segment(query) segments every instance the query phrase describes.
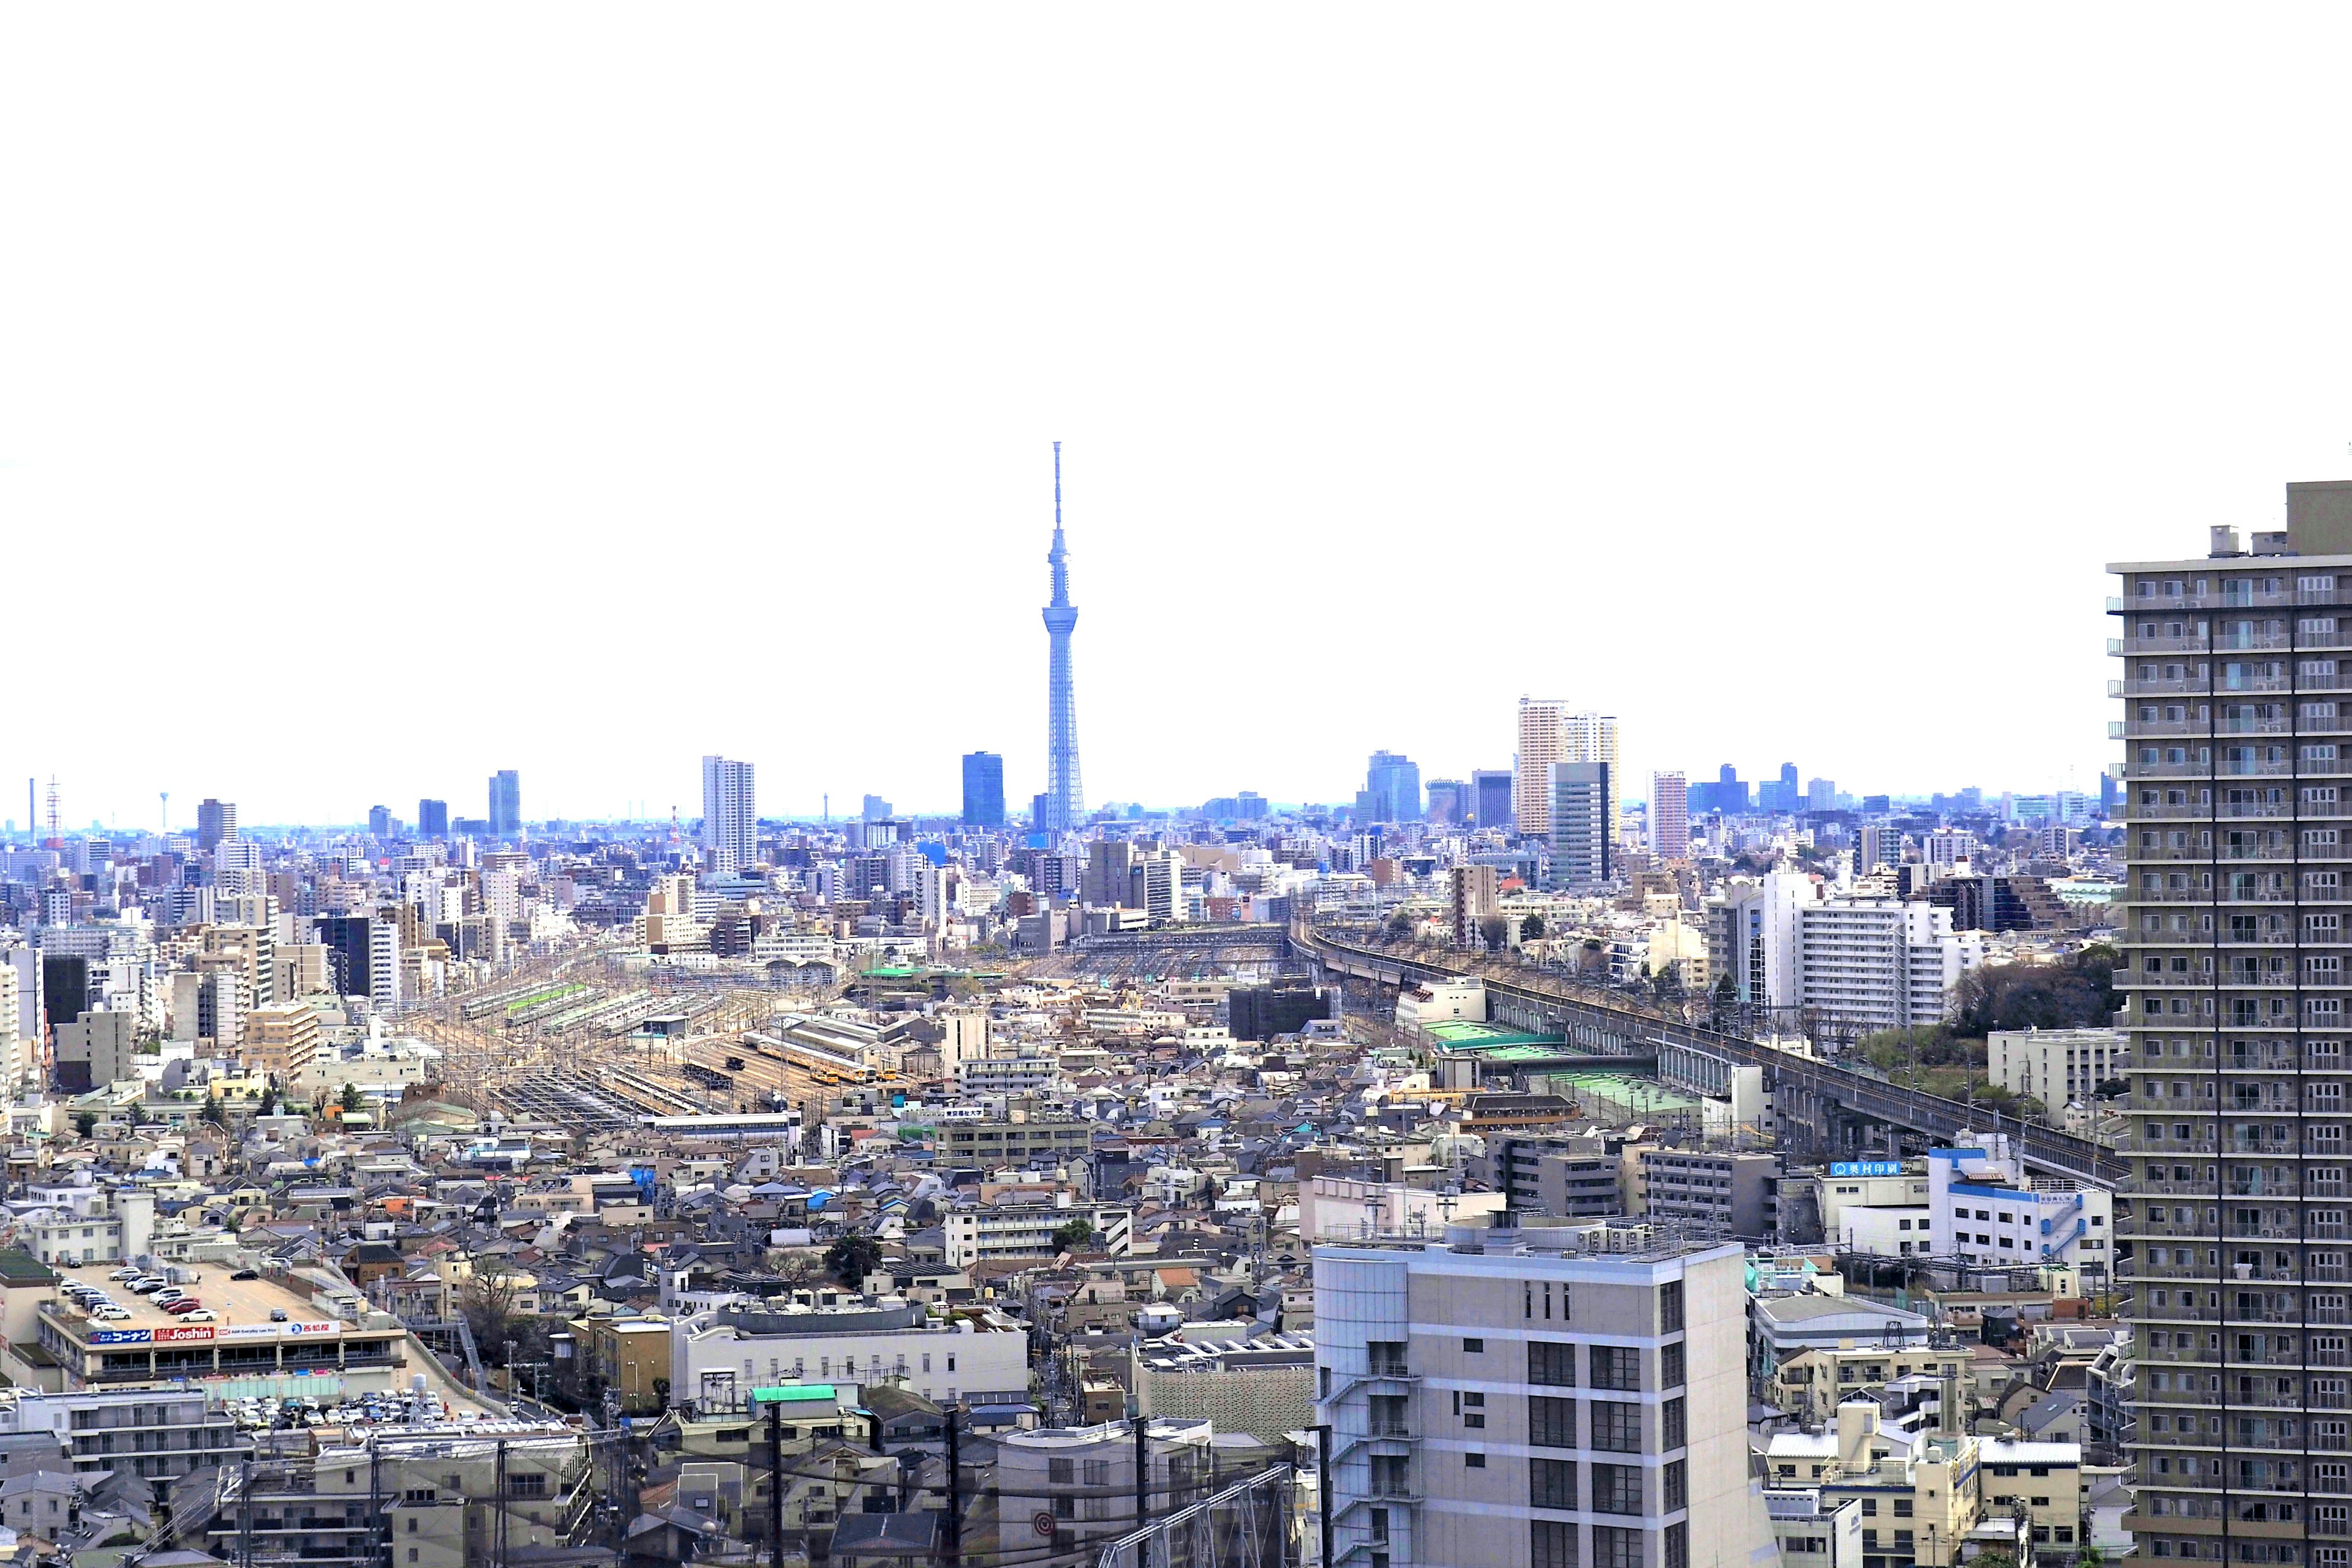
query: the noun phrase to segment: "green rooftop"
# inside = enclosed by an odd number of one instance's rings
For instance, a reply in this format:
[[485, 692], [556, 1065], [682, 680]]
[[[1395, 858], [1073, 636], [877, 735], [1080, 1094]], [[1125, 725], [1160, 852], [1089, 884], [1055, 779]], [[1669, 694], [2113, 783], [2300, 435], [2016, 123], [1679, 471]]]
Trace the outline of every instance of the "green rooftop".
[[801, 1384], [754, 1388], [751, 1393], [751, 1403], [760, 1404], [834, 1401], [837, 1398], [835, 1386], [828, 1384]]
[[1538, 1045], [1565, 1046], [1564, 1036], [1518, 1032], [1501, 1026], [1465, 1020], [1444, 1020], [1423, 1026], [1423, 1031], [1449, 1048], [1484, 1050], [1500, 1047]]

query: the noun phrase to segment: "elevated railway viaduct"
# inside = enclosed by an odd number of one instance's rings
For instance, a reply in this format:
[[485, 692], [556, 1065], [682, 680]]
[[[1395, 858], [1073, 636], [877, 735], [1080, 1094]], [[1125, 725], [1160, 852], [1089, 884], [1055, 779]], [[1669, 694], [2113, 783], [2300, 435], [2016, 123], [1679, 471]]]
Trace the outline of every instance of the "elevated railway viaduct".
[[1677, 1046], [1735, 1064], [1759, 1067], [1781, 1131], [1826, 1158], [1860, 1158], [1897, 1144], [1896, 1129], [1943, 1143], [1965, 1131], [2006, 1132], [2029, 1165], [2042, 1172], [2115, 1187], [2126, 1172], [2123, 1162], [2101, 1145], [2039, 1124], [2029, 1123], [1647, 1010], [1623, 995], [1585, 987], [1528, 969], [1500, 977], [1493, 970], [1391, 951], [1376, 943], [1298, 922], [1287, 933], [1293, 953], [1320, 972], [1391, 988], [1464, 975], [1483, 978], [1495, 1017], [1521, 1027], [1562, 1034], [1570, 1044], [1600, 1055], [1654, 1056], [1663, 1046]]

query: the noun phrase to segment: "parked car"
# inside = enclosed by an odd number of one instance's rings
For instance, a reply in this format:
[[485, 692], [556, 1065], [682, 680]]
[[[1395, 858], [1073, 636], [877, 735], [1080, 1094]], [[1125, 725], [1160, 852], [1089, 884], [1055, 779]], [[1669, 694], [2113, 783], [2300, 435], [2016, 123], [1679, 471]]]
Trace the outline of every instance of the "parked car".
[[196, 1298], [184, 1297], [166, 1305], [163, 1310], [168, 1313], [176, 1317], [183, 1317], [201, 1310], [201, 1303]]
[[196, 1309], [179, 1315], [182, 1321], [190, 1323], [202, 1322], [210, 1322], [217, 1321], [217, 1314], [210, 1310]]
[[236, 1270], [231, 1273], [229, 1277], [232, 1280], [240, 1281], [256, 1279], [259, 1278], [257, 1271], [249, 1268]]
[[269, 1314], [270, 1321], [281, 1322], [289, 1321], [287, 1312], [281, 1309], [272, 1309]]

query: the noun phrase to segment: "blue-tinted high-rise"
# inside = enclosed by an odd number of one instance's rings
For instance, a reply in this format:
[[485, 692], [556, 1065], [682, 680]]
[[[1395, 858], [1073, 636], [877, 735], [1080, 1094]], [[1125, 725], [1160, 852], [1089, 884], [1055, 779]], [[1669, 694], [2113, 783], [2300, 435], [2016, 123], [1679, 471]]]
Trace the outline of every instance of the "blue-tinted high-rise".
[[1000, 754], [982, 752], [962, 756], [962, 823], [969, 826], [1001, 828], [1004, 824], [1003, 762]]

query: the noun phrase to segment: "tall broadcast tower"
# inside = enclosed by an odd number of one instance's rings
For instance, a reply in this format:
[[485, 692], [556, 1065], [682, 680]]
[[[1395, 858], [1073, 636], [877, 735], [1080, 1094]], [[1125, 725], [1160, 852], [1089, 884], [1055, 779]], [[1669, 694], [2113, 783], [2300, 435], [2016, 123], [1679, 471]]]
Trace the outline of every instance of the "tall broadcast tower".
[[1085, 817], [1076, 726], [1075, 695], [1071, 655], [1071, 637], [1078, 614], [1068, 596], [1067, 557], [1061, 514], [1060, 444], [1055, 443], [1055, 532], [1048, 560], [1051, 569], [1052, 598], [1042, 616], [1049, 634], [1049, 725], [1047, 783], [1042, 829], [1058, 833], [1078, 826]]

